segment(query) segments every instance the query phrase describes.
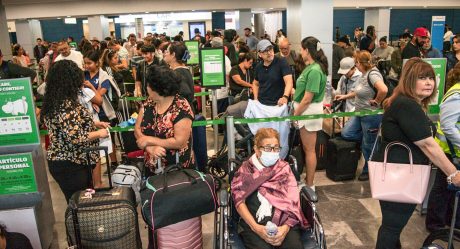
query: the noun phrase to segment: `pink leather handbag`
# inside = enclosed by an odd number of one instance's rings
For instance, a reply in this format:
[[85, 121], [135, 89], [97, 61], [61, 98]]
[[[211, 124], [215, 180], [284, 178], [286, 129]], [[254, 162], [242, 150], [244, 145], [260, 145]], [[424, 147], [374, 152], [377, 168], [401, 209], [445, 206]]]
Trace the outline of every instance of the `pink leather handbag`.
[[[406, 144], [399, 142], [391, 142], [386, 146], [384, 154], [384, 162], [368, 161], [370, 182], [372, 197], [379, 200], [406, 203], [421, 204], [425, 197], [427, 190], [431, 169], [431, 165], [426, 165], [414, 164], [411, 149]], [[410, 164], [394, 163], [387, 162], [388, 151], [393, 146], [402, 146], [406, 148], [409, 153]]]

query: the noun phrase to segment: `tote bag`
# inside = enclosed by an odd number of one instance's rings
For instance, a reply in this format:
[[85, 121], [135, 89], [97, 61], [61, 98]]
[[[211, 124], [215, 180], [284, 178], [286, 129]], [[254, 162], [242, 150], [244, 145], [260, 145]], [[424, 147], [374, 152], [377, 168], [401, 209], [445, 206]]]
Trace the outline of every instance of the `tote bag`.
[[[412, 151], [407, 145], [401, 142], [391, 142], [386, 147], [384, 153], [384, 161], [380, 162], [372, 161], [372, 155], [368, 163], [369, 169], [369, 175], [372, 197], [379, 200], [403, 203], [421, 204], [425, 197], [427, 190], [431, 169], [431, 165], [414, 164], [413, 161]], [[392, 146], [402, 146], [408, 150], [410, 164], [387, 162], [388, 154]], [[375, 148], [375, 143], [372, 153], [373, 155]]]

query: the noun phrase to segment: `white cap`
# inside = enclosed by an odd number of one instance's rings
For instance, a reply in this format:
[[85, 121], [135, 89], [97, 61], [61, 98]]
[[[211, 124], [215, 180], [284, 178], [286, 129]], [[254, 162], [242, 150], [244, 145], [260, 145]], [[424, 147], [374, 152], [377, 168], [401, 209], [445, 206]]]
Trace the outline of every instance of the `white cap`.
[[344, 57], [340, 62], [340, 69], [338, 70], [338, 74], [347, 74], [350, 70], [351, 69], [355, 66], [355, 62], [353, 58], [351, 57]]

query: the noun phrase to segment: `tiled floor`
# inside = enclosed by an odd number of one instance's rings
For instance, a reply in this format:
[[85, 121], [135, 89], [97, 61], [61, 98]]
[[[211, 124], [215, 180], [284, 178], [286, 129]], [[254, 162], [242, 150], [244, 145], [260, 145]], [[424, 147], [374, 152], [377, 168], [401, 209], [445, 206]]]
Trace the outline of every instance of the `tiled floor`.
[[[369, 183], [356, 181], [340, 182], [333, 182], [327, 178], [324, 171], [318, 171], [315, 178], [316, 190], [319, 197], [318, 209], [325, 229], [327, 244], [328, 248], [333, 249], [367, 249], [374, 248], [378, 228], [380, 224], [381, 216], [379, 203], [371, 198]], [[55, 181], [49, 176], [49, 184], [50, 184], [56, 221], [55, 228], [55, 237], [52, 247], [54, 249], [67, 247], [65, 235], [65, 228], [63, 223], [66, 206], [64, 198]], [[415, 212], [402, 234], [401, 240], [404, 249], [416, 249], [420, 248], [424, 239], [427, 235], [424, 226], [424, 217], [417, 212]], [[204, 249], [212, 248], [212, 236], [214, 215], [210, 214], [203, 217], [203, 227]], [[144, 248], [147, 246], [147, 233], [142, 218], [139, 218], [141, 235]], [[212, 141], [208, 140], [208, 148], [212, 148]], [[208, 134], [208, 138], [212, 138], [212, 134]]]

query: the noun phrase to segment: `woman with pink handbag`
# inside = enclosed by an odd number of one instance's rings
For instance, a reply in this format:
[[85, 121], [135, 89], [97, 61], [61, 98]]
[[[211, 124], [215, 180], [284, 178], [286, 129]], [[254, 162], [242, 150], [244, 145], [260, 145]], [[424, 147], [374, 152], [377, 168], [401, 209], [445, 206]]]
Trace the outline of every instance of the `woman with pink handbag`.
[[[369, 164], [372, 196], [380, 201], [382, 216], [382, 224], [379, 228], [376, 249], [390, 249], [401, 248], [400, 235], [412, 214], [421, 197], [416, 194], [424, 191], [423, 180], [423, 172], [431, 162], [438, 167], [448, 176], [447, 181], [460, 187], [460, 175], [454, 166], [445, 155], [434, 139], [436, 128], [431, 120], [427, 117], [426, 112], [429, 103], [437, 96], [436, 91], [435, 73], [431, 65], [419, 58], [412, 58], [404, 65], [400, 80], [391, 97], [384, 101], [385, 112], [383, 116], [381, 129], [382, 135], [382, 142], [379, 149], [375, 152]], [[380, 188], [387, 181], [393, 181], [399, 188], [384, 189]], [[408, 187], [407, 182], [413, 182], [416, 174], [420, 189], [413, 188], [413, 185]]]

